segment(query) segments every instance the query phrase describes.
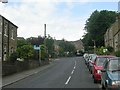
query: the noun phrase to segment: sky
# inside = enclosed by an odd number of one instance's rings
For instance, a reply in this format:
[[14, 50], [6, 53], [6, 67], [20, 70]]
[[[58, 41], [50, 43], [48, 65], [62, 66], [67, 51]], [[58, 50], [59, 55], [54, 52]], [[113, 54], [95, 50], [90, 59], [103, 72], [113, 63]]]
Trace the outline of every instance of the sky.
[[18, 26], [18, 37], [22, 37], [26, 38], [31, 37], [44, 36], [44, 25], [45, 23], [47, 27], [46, 30], [46, 35], [48, 35], [48, 34], [58, 40], [64, 39], [68, 41], [73, 41], [78, 40], [83, 38], [81, 37], [85, 34], [85, 30], [84, 29], [86, 20], [89, 18], [93, 11], [94, 12], [96, 10], [100, 11], [101, 10], [118, 11], [118, 1], [120, 0], [83, 0], [85, 1], [79, 0], [8, 0], [8, 3], [6, 4], [0, 3], [0, 14]]

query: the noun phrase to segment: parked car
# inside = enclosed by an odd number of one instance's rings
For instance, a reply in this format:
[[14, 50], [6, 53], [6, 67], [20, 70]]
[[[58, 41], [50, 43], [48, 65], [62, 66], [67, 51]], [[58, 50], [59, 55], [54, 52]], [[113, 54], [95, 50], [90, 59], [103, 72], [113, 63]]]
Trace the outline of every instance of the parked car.
[[85, 62], [86, 65], [87, 63], [87, 61], [89, 57], [89, 55], [90, 54], [86, 53], [83, 55]]
[[97, 56], [93, 64], [94, 64], [92, 69], [92, 73], [94, 81], [94, 83], [97, 83], [97, 81], [101, 81], [101, 70], [103, 69], [103, 65], [104, 61], [108, 59], [109, 58], [114, 58], [116, 56], [109, 56], [105, 55], [107, 56]]
[[96, 59], [97, 55], [95, 54], [91, 54], [88, 62], [88, 66], [89, 70], [91, 73], [92, 75], [92, 71], [94, 60]]
[[102, 89], [111, 88], [120, 88], [120, 57], [118, 58], [117, 56], [116, 58], [112, 58], [108, 59], [104, 62], [103, 68], [101, 76], [101, 81]]
[[95, 55], [93, 54], [88, 54], [88, 59], [86, 60], [86, 64], [89, 70], [89, 61], [92, 59], [92, 55]]

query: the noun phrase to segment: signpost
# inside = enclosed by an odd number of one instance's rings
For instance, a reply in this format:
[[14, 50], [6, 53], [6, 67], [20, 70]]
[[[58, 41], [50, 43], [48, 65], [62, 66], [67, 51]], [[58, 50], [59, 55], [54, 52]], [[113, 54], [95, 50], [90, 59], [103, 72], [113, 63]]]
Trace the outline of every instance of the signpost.
[[40, 46], [41, 48], [40, 44], [38, 48], [35, 44], [34, 46], [34, 49], [37, 50], [38, 50], [39, 54], [39, 67], [41, 63], [41, 50]]

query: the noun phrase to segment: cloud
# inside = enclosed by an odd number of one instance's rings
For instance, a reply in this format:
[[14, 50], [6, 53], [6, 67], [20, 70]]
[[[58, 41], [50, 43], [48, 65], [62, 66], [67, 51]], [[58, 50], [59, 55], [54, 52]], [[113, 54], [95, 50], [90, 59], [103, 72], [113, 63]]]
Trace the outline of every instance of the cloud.
[[[83, 21], [87, 18], [85, 17], [76, 17], [78, 18], [71, 17], [71, 13], [70, 9], [72, 4], [68, 3], [69, 7], [66, 8], [64, 12], [63, 11], [61, 15], [57, 14], [58, 13], [60, 13], [56, 7], [58, 4], [57, 0], [55, 0], [52, 2], [49, 0], [46, 1], [45, 3], [44, 0], [41, 2], [38, 0], [30, 0], [28, 3], [27, 0], [22, 0], [20, 4], [18, 2], [16, 6], [16, 2], [4, 5], [0, 4], [0, 10], [2, 13], [2, 15], [11, 21], [16, 25], [18, 26], [18, 36], [27, 38], [32, 36], [37, 37], [39, 35], [44, 35], [44, 24], [47, 24], [47, 34], [50, 34], [51, 36], [57, 38], [55, 39], [60, 39], [64, 38], [70, 41], [77, 40], [81, 38], [84, 33], [83, 28], [85, 23]], [[11, 0], [9, 1], [13, 2]]]
[[83, 2], [81, 3], [90, 2], [118, 2], [120, 0], [7, 0], [10, 2]]

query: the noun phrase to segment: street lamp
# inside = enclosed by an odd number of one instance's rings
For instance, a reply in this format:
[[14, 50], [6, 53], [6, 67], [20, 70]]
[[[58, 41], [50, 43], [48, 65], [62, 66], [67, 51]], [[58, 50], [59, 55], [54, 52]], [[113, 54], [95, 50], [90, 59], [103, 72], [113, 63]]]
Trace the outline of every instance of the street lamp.
[[91, 40], [94, 42], [94, 53], [96, 53], [96, 45], [95, 40]]

